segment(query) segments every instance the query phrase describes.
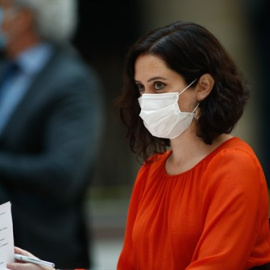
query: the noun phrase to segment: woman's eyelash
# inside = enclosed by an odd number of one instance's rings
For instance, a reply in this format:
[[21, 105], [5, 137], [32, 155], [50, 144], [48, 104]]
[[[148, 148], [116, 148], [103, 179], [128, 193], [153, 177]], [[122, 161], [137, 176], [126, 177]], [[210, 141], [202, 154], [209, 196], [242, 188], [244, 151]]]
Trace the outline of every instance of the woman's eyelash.
[[156, 82], [153, 84], [155, 89], [158, 90], [160, 90], [164, 88], [165, 84], [162, 82]]
[[144, 86], [141, 84], [136, 84], [137, 86], [138, 91], [140, 92], [144, 91]]
[[[153, 89], [159, 91], [159, 90], [163, 90], [166, 85], [165, 83], [158, 81], [154, 82], [153, 83]], [[135, 83], [137, 88], [140, 93], [145, 91], [145, 89], [144, 85], [139, 83]]]

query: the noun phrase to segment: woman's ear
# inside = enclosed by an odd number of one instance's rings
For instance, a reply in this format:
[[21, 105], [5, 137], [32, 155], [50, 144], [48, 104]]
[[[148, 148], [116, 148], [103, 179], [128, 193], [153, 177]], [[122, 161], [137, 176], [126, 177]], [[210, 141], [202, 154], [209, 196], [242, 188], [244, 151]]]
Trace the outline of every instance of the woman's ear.
[[211, 92], [215, 82], [213, 78], [210, 74], [205, 74], [201, 76], [198, 83], [196, 87], [197, 89], [197, 101], [200, 102], [206, 98], [210, 93]]

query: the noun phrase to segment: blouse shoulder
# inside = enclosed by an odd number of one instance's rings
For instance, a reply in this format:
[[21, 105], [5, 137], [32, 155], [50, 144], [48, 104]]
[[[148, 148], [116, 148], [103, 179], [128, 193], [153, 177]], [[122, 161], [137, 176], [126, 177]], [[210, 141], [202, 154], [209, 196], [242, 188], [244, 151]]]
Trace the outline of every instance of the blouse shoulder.
[[209, 156], [206, 173], [209, 179], [212, 179], [207, 183], [220, 186], [229, 185], [233, 185], [237, 184], [238, 187], [242, 186], [251, 188], [258, 185], [258, 183], [265, 185], [265, 179], [262, 167], [256, 155], [252, 149], [248, 144], [238, 138], [234, 138], [226, 142], [218, 148]]
[[151, 171], [152, 171], [159, 167], [163, 165], [168, 156], [170, 155], [171, 151], [165, 151], [167, 152], [154, 154], [143, 163], [138, 172], [136, 182], [140, 182], [142, 178], [146, 178], [150, 170]]
[[145, 161], [144, 164], [153, 164], [155, 162], [159, 162], [157, 163], [164, 161], [164, 159], [165, 159], [170, 155], [171, 151], [172, 150], [169, 150], [163, 153], [158, 153], [154, 154]]
[[154, 167], [160, 166], [160, 164], [164, 164], [163, 163], [167, 158], [170, 155], [171, 151], [167, 150], [169, 151], [167, 151], [163, 153], [158, 153], [154, 154], [145, 161], [144, 162], [141, 167], [140, 170], [140, 171], [144, 171]]
[[232, 163], [231, 165], [237, 166], [240, 164], [239, 163], [244, 165], [245, 166], [251, 165], [255, 165], [260, 167], [260, 163], [256, 155], [251, 147], [245, 142], [238, 138], [235, 137], [224, 143], [213, 152], [213, 155], [210, 155], [210, 162], [208, 163], [215, 162], [219, 162], [223, 164]]

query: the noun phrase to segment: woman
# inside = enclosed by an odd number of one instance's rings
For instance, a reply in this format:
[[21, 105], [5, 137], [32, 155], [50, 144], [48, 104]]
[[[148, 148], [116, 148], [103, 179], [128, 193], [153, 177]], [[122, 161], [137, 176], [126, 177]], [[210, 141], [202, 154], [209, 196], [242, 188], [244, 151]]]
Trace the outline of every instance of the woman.
[[[134, 269], [147, 270], [223, 270], [268, 269], [270, 260], [270, 239], [268, 219], [268, 192], [264, 175], [259, 162], [251, 148], [239, 138], [233, 137], [230, 133], [241, 116], [248, 97], [248, 92], [234, 63], [214, 36], [201, 26], [193, 23], [177, 22], [154, 31], [141, 38], [131, 49], [127, 59], [124, 80], [124, 91], [120, 101], [120, 111], [123, 122], [127, 128], [131, 149], [145, 160], [138, 174], [131, 199], [123, 248], [118, 263], [118, 270], [130, 270]], [[40, 266], [15, 262], [7, 267], [13, 270], [38, 270]], [[16, 252], [30, 256], [34, 255], [17, 248]]]
[[248, 96], [248, 91], [244, 84], [242, 77], [233, 61], [215, 37], [203, 27], [194, 23], [176, 22], [146, 34], [133, 46], [128, 54], [124, 76], [124, 90], [119, 102], [121, 119], [126, 127], [131, 150], [145, 161], [138, 174], [131, 198], [123, 248], [118, 263], [118, 270], [144, 269], [151, 270], [157, 269], [184, 270], [234, 270], [251, 269], [258, 266], [265, 267], [270, 261], [270, 239], [268, 217], [268, 192], [264, 174], [259, 162], [251, 148], [239, 138], [229, 135], [233, 128], [242, 115]]

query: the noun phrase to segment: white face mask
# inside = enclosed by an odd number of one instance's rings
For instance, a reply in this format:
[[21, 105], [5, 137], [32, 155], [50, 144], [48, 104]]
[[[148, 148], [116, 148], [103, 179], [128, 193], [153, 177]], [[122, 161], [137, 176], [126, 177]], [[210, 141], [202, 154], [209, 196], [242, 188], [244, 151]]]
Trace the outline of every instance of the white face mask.
[[181, 112], [178, 103], [179, 96], [194, 83], [197, 79], [190, 83], [187, 87], [180, 92], [174, 92], [159, 94], [144, 94], [138, 99], [141, 109], [140, 115], [139, 115], [142, 119], [145, 126], [152, 135], [159, 138], [173, 139], [177, 137], [185, 131], [190, 126], [193, 119], [195, 115], [195, 112], [199, 104], [198, 103], [192, 112]]

